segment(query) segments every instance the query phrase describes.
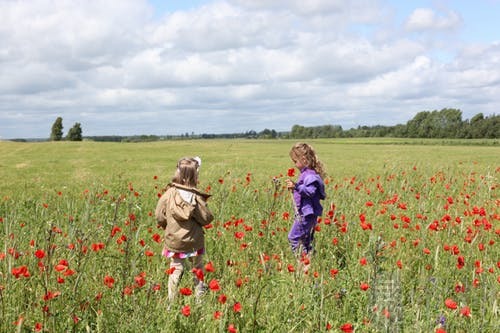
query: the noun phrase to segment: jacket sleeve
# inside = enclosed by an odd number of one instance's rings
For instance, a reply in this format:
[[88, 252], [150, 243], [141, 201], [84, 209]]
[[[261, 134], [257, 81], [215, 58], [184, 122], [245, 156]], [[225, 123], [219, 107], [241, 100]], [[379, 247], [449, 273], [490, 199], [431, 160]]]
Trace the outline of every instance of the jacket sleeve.
[[321, 199], [325, 199], [326, 195], [325, 196], [324, 184], [321, 178], [317, 175], [309, 175], [304, 178], [303, 182], [298, 183], [296, 186], [296, 191], [301, 195], [308, 197], [312, 197], [317, 194]]
[[165, 229], [167, 224], [166, 215], [166, 196], [167, 195], [163, 194], [158, 201], [155, 212], [155, 216], [157, 221], [158, 226], [159, 226], [164, 229]]
[[308, 197], [312, 197], [315, 193], [317, 189], [317, 186], [316, 177], [306, 176], [303, 181], [296, 184], [296, 190], [300, 195]]
[[213, 221], [214, 217], [212, 213], [209, 209], [207, 205], [206, 199], [199, 195], [197, 195], [196, 198], [196, 207], [193, 213], [193, 217], [196, 221], [199, 224], [203, 226], [207, 225]]

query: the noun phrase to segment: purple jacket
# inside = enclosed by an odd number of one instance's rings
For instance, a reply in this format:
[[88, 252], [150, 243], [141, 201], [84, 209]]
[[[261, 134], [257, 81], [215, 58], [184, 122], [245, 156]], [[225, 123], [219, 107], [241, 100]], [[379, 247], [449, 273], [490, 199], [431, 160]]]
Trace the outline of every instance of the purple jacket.
[[294, 200], [299, 214], [304, 217], [312, 214], [316, 216], [322, 216], [323, 208], [320, 201], [326, 198], [324, 182], [323, 181], [319, 174], [317, 174], [315, 170], [307, 168], [302, 169], [293, 193]]

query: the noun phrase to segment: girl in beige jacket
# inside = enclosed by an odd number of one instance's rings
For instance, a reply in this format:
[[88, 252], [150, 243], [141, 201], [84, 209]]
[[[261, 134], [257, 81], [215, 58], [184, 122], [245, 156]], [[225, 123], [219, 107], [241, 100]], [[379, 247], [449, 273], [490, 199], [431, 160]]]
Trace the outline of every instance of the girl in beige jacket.
[[203, 226], [209, 224], [213, 219], [213, 215], [207, 206], [208, 195], [201, 192], [196, 188], [201, 160], [197, 157], [194, 158], [180, 158], [172, 182], [168, 184], [164, 193], [159, 200], [155, 212], [158, 225], [164, 229], [164, 247], [162, 253], [165, 257], [170, 258], [170, 265], [168, 285], [168, 297], [171, 302], [176, 297], [178, 285], [183, 273], [186, 260], [190, 261], [194, 267], [195, 295], [200, 297], [205, 288], [203, 281], [203, 265], [202, 256], [205, 251]]

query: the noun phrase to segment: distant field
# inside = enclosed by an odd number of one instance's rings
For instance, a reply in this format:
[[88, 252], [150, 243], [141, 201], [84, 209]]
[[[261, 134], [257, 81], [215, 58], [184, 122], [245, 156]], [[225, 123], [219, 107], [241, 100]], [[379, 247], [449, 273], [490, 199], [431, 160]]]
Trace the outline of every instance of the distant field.
[[[202, 140], [141, 143], [52, 142], [36, 143], [0, 142], [0, 332], [352, 332], [500, 332], [500, 198], [500, 147], [496, 141], [479, 141], [384, 139], [344, 139], [340, 140], [310, 140], [327, 169], [325, 210], [316, 227], [315, 250], [309, 274], [303, 274], [289, 248], [287, 234], [293, 219], [291, 196], [284, 186], [287, 170], [293, 166], [288, 156], [292, 140]], [[163, 233], [157, 227], [153, 212], [163, 187], [170, 179], [180, 157], [195, 155], [202, 157], [200, 188], [213, 195], [208, 201], [216, 219], [206, 230], [205, 281], [209, 287], [200, 302], [194, 298], [189, 270], [183, 277], [179, 295], [167, 311], [166, 284], [168, 280], [167, 261], [160, 255]]]
[[[146, 143], [47, 142], [43, 143], [24, 143], [0, 142], [0, 175], [2, 182], [0, 189], [9, 193], [25, 188], [31, 191], [44, 187], [63, 186], [72, 187], [76, 184], [88, 184], [94, 182], [108, 183], [118, 178], [136, 183], [143, 183], [154, 174], [168, 181], [178, 158], [183, 156], [198, 155], [202, 157], [203, 163], [201, 178], [203, 182], [211, 182], [228, 171], [241, 176], [251, 171], [257, 179], [281, 173], [292, 165], [287, 154], [294, 140], [267, 141], [263, 140], [190, 140]], [[409, 168], [416, 166], [432, 172], [456, 166], [465, 170], [473, 168], [496, 168], [500, 163], [500, 146], [494, 144], [495, 140], [477, 140], [487, 145], [460, 145], [464, 142], [470, 143], [475, 141], [454, 140], [364, 139], [338, 139], [334, 140], [308, 140], [316, 149], [319, 156], [327, 166], [328, 174], [332, 177], [337, 178], [378, 174], [396, 168]]]

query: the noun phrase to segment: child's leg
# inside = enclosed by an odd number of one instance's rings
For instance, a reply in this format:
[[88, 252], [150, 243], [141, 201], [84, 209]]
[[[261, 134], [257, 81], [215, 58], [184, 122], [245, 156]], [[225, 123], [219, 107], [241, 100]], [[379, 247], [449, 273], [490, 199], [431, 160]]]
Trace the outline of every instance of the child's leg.
[[183, 263], [184, 259], [176, 258], [171, 258], [170, 268], [175, 268], [174, 272], [169, 276], [168, 283], [168, 295], [169, 301], [173, 301], [177, 293], [177, 288], [180, 280], [183, 274], [184, 267]]
[[[305, 217], [298, 216], [295, 220], [289, 233], [288, 237], [292, 250], [295, 254], [299, 255], [303, 252], [308, 253], [312, 248], [312, 232], [317, 220], [316, 216], [313, 215], [309, 215]], [[302, 247], [302, 249], [298, 248]]]
[[300, 249], [299, 248], [302, 244], [302, 240], [304, 232], [302, 222], [302, 217], [300, 216], [296, 216], [296, 217], [288, 235], [288, 238], [291, 249], [294, 254], [298, 254], [298, 253]]
[[317, 221], [317, 217], [313, 215], [309, 215], [305, 217], [304, 218], [304, 235], [302, 240], [303, 246], [303, 250], [306, 254], [310, 254], [312, 250], [312, 245], [314, 234], [314, 228], [316, 225]]
[[[195, 296], [198, 297], [202, 295], [205, 291], [205, 285], [203, 281], [199, 279], [198, 278], [196, 274], [194, 274], [193, 281], [194, 279], [195, 291]], [[202, 257], [202, 255], [200, 254], [189, 259], [192, 261], [194, 269], [200, 270], [204, 272], [203, 262]]]

